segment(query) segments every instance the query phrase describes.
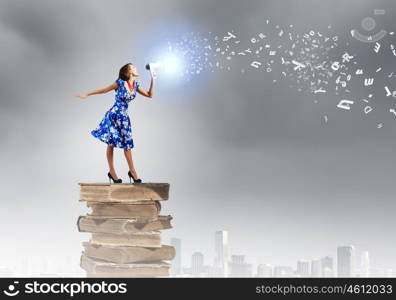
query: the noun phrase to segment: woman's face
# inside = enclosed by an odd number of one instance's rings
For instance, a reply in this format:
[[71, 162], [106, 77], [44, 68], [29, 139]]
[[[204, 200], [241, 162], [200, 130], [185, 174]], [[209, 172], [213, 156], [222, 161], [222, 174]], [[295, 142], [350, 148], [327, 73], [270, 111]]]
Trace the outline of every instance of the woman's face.
[[128, 64], [128, 73], [129, 73], [131, 77], [138, 77], [139, 75], [137, 69], [134, 65], [130, 64], [129, 66]]

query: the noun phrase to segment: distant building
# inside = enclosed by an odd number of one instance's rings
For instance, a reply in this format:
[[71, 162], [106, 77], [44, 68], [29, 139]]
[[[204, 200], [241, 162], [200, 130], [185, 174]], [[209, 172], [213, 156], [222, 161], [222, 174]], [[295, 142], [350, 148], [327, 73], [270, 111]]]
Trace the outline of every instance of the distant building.
[[310, 275], [310, 266], [309, 261], [305, 260], [299, 260], [297, 263], [297, 273], [299, 277], [309, 277]]
[[172, 261], [171, 267], [170, 272], [171, 270], [171, 276], [178, 276], [182, 275], [182, 268], [181, 243], [181, 239], [177, 238], [171, 238], [170, 244], [175, 248], [175, 250], [176, 254], [174, 259]]
[[207, 272], [207, 277], [220, 277], [221, 273], [221, 272], [220, 268], [212, 266], [205, 266], [203, 267], [207, 270], [206, 274]]
[[384, 276], [385, 277], [389, 278], [393, 278], [396, 277], [396, 274], [394, 270], [392, 269], [386, 269], [384, 273], [385, 273]]
[[244, 255], [232, 255], [231, 257], [231, 261], [229, 265], [230, 269], [230, 277], [252, 277], [252, 265], [250, 264], [246, 264], [244, 261]]
[[371, 268], [370, 271], [371, 277], [386, 277], [384, 276], [385, 274], [384, 269], [378, 268]]
[[369, 255], [368, 251], [364, 251], [361, 253], [360, 270], [360, 277], [370, 277], [370, 264]]
[[202, 277], [203, 276], [205, 272], [204, 263], [204, 255], [200, 252], [195, 252], [192, 254], [191, 265], [191, 275], [198, 277]]
[[227, 277], [229, 272], [228, 268], [229, 252], [229, 245], [228, 232], [226, 231], [216, 231], [215, 234], [215, 254], [214, 269], [219, 271], [217, 275], [216, 273], [216, 276], [223, 277]]
[[197, 277], [192, 275], [192, 271], [191, 267], [182, 267], [182, 275], [177, 276], [180, 277]]
[[14, 272], [12, 271], [13, 270], [7, 267], [4, 267], [0, 266], [0, 277], [12, 277], [14, 276]]
[[274, 277], [295, 277], [294, 271], [293, 271], [292, 267], [288, 266], [275, 266], [274, 269], [274, 274], [273, 272]]
[[322, 277], [328, 278], [330, 277], [334, 277], [335, 272], [334, 274], [333, 258], [329, 256], [326, 256], [321, 259], [321, 269]]
[[256, 277], [262, 277], [266, 278], [273, 277], [273, 269], [272, 265], [268, 264], [259, 264], [257, 268], [257, 272]]
[[223, 267], [218, 265], [217, 261], [215, 258], [213, 265], [210, 269], [210, 277], [224, 277], [224, 269]]
[[395, 274], [394, 270], [387, 268], [389, 269], [381, 268], [370, 268], [370, 276], [371, 278], [380, 277], [384, 277], [388, 278], [393, 277], [391, 278], [395, 277], [396, 274]]
[[319, 259], [315, 259], [311, 261], [311, 277], [320, 277], [322, 276], [321, 263]]
[[337, 273], [338, 277], [355, 277], [356, 275], [355, 249], [354, 246], [339, 246], [337, 249]]

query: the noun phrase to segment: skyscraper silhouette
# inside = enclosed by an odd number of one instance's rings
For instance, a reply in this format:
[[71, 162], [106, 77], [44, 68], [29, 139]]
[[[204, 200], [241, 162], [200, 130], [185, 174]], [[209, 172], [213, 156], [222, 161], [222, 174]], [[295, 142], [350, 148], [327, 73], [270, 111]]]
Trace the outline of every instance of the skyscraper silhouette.
[[257, 268], [257, 277], [273, 277], [273, 270], [272, 265], [268, 264], [259, 264]]
[[321, 261], [322, 277], [326, 277], [326, 278], [330, 277], [334, 277], [334, 275], [333, 258], [329, 256], [326, 256], [322, 258]]
[[246, 264], [244, 261], [245, 257], [244, 255], [233, 255], [231, 256], [230, 269], [230, 277], [251, 277], [252, 275], [252, 267], [250, 264]]
[[369, 255], [368, 251], [364, 251], [361, 253], [360, 270], [360, 277], [369, 277], [370, 275], [370, 264]]
[[309, 277], [310, 275], [310, 271], [309, 273], [310, 268], [309, 261], [305, 260], [299, 260], [297, 263], [297, 274], [301, 277]]
[[192, 254], [191, 267], [191, 272], [193, 276], [199, 277], [203, 275], [204, 269], [204, 255], [200, 252], [195, 252]]
[[219, 276], [224, 277], [228, 277], [229, 272], [228, 270], [229, 248], [228, 232], [226, 231], [216, 231], [215, 234], [215, 258], [214, 265], [219, 271]]
[[337, 271], [338, 277], [355, 277], [356, 275], [355, 251], [355, 250], [354, 246], [339, 246], [337, 249]]
[[175, 238], [171, 238], [170, 244], [174, 247], [176, 251], [176, 255], [173, 261], [171, 268], [171, 275], [173, 276], [177, 276], [182, 274], [182, 268], [181, 243], [181, 239]]
[[311, 261], [311, 277], [321, 277], [321, 270], [320, 261], [319, 259], [315, 259]]

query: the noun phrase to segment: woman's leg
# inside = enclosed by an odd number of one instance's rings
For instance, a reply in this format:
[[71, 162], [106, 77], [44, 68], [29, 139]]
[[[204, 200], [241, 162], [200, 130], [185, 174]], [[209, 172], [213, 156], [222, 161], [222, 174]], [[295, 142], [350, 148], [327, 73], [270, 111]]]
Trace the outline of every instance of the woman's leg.
[[134, 166], [132, 158], [132, 153], [131, 149], [124, 149], [124, 153], [129, 167], [129, 170], [132, 174], [135, 179], [137, 179], [139, 178], [135, 169]]
[[112, 176], [115, 180], [118, 179], [117, 175], [115, 171], [114, 164], [113, 156], [114, 151], [114, 147], [109, 145], [108, 144], [106, 151], [106, 155], [109, 167], [109, 171]]

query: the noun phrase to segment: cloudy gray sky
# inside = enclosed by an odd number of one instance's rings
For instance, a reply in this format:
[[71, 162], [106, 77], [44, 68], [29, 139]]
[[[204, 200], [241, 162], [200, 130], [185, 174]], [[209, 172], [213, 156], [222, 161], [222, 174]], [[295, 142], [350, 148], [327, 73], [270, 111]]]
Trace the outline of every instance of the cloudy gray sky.
[[[394, 159], [396, 118], [387, 112], [393, 101], [385, 98], [381, 82], [372, 90], [378, 111], [366, 117], [361, 110], [342, 111], [336, 108], [340, 96], [329, 93], [316, 105], [312, 95], [301, 93], [284, 83], [273, 84], [271, 76], [258, 72], [217, 71], [194, 77], [192, 81], [170, 86], [159, 77], [153, 100], [138, 96], [128, 109], [134, 124], [134, 157], [139, 175], [146, 182], [170, 182], [171, 199], [163, 205], [163, 213], [174, 215], [173, 228], [163, 233], [165, 243], [171, 236], [183, 239], [183, 264], [189, 264], [192, 251], [203, 251], [206, 263], [212, 263], [214, 251], [214, 231], [229, 230], [232, 254], [245, 254], [247, 262], [294, 266], [299, 258], [312, 259], [335, 254], [337, 245], [351, 244], [370, 253], [373, 266], [396, 269], [394, 229], [396, 225], [394, 193]], [[293, 24], [296, 31], [323, 30], [330, 24], [341, 39], [346, 39], [351, 29], [360, 26], [360, 21], [376, 8], [386, 8], [386, 15], [377, 23], [390, 31], [396, 29], [394, 21], [395, 5], [390, 1], [335, 0], [233, 1], [38, 1], [3, 0], [0, 4], [0, 122], [2, 135], [1, 226], [3, 241], [1, 264], [31, 255], [35, 259], [45, 256], [58, 257], [71, 256], [77, 265], [82, 248], [81, 243], [90, 236], [77, 232], [76, 219], [88, 211], [78, 200], [78, 182], [106, 182], [105, 145], [90, 135], [114, 100], [113, 93], [81, 99], [73, 98], [73, 94], [107, 86], [117, 78], [118, 70], [125, 63], [131, 61], [140, 69], [142, 85], [148, 87], [149, 77], [144, 68], [152, 48], [165, 43], [166, 37], [189, 32], [226, 34], [230, 29], [247, 39], [263, 30], [266, 18], [282, 26]], [[365, 58], [366, 45], [350, 44], [368, 71], [380, 67], [394, 70], [396, 57], [371, 55]], [[115, 152], [118, 176], [127, 181], [127, 167], [121, 149]], [[352, 96], [357, 100], [368, 93], [355, 87]], [[329, 122], [323, 123], [323, 114], [328, 114]], [[383, 128], [377, 129], [377, 123], [383, 123]]]

